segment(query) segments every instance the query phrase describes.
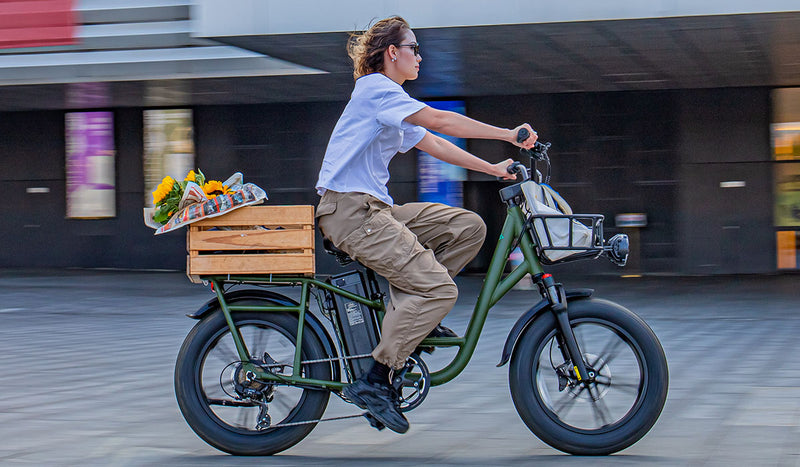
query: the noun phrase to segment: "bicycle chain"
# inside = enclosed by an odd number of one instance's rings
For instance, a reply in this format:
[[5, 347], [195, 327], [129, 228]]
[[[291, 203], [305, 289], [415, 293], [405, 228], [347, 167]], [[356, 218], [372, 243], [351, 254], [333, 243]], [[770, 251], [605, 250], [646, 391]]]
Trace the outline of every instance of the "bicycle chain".
[[[266, 429], [281, 428], [304, 425], [322, 422], [342, 420], [346, 419], [362, 417], [368, 414], [368, 412], [364, 412], [360, 414], [335, 417], [296, 422], [281, 423], [267, 427]], [[371, 357], [371, 354], [361, 354], [361, 355], [338, 357], [301, 361], [301, 365], [337, 361], [362, 358]], [[292, 364], [275, 362], [277, 363], [262, 366], [266, 368], [284, 366], [292, 366]], [[351, 402], [341, 394], [334, 392], [334, 393], [348, 403]]]
[[[320, 363], [326, 362], [339, 361], [353, 359], [364, 358], [371, 357], [371, 354], [363, 354], [359, 355], [340, 357], [335, 357], [312, 360], [300, 361], [301, 365]], [[265, 368], [269, 368], [283, 366], [287, 366], [291, 367], [294, 363], [282, 363], [277, 362], [267, 365], [258, 365]]]
[[306, 421], [285, 423], [280, 423], [276, 425], [269, 426], [267, 429], [280, 428], [295, 426], [304, 425], [328, 421], [332, 421], [362, 417], [369, 413], [364, 411], [362, 414], [334, 417], [329, 418], [325, 419], [319, 419]]

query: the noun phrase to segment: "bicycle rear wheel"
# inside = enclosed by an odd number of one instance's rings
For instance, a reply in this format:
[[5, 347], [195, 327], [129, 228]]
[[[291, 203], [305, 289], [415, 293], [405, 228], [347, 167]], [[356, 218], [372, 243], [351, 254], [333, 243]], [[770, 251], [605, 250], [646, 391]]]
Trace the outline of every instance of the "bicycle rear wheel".
[[[234, 455], [269, 455], [288, 449], [309, 434], [317, 423], [311, 423], [272, 428], [277, 425], [318, 420], [323, 416], [329, 397], [329, 391], [300, 388], [259, 381], [245, 371], [235, 349], [230, 331], [222, 313], [217, 311], [198, 323], [186, 338], [177, 359], [175, 371], [175, 388], [177, 400], [184, 418], [197, 435], [215, 448]], [[297, 316], [277, 313], [243, 313], [233, 313], [233, 318], [250, 353], [250, 361], [275, 374], [288, 376], [292, 373], [298, 323]], [[312, 332], [304, 332], [302, 348], [302, 360], [327, 359], [323, 345]], [[303, 365], [301, 372], [307, 378], [326, 380], [331, 379], [331, 366], [327, 362]]]

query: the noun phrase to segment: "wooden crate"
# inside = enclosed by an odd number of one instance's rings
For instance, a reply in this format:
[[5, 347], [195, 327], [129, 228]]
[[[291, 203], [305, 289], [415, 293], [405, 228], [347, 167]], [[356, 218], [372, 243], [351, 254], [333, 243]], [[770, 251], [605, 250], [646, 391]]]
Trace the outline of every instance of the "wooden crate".
[[310, 205], [292, 206], [250, 206], [234, 210], [224, 215], [189, 224], [187, 235], [187, 274], [193, 282], [199, 282], [202, 275], [261, 275], [270, 274], [313, 275], [315, 271], [314, 248], [314, 207]]

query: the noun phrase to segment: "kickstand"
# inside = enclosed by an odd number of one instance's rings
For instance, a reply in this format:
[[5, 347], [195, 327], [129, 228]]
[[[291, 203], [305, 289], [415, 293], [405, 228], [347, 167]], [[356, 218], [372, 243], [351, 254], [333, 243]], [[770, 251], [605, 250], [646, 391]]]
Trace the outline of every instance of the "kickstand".
[[386, 428], [384, 424], [375, 418], [372, 414], [368, 412], [364, 412], [362, 415], [369, 421], [370, 425], [380, 431]]

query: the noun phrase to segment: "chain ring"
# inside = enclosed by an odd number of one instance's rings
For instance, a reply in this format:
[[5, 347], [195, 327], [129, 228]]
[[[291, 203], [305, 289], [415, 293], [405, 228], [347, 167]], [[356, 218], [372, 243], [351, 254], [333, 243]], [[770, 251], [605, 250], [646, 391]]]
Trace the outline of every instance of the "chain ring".
[[[430, 373], [428, 367], [419, 355], [415, 353], [408, 357], [406, 365], [408, 367], [404, 375], [399, 397], [399, 408], [401, 412], [408, 412], [418, 407], [425, 400], [430, 388]], [[416, 374], [419, 374], [419, 379], [413, 380], [406, 376], [412, 371]]]

